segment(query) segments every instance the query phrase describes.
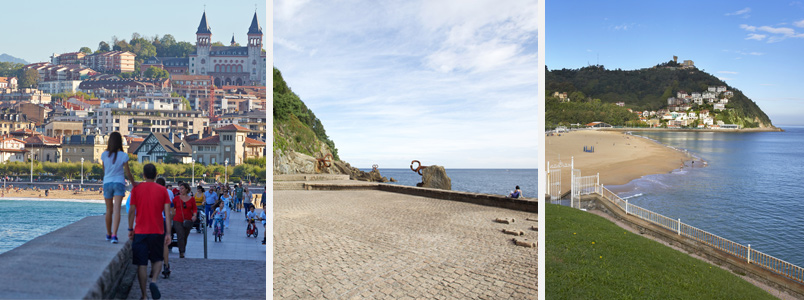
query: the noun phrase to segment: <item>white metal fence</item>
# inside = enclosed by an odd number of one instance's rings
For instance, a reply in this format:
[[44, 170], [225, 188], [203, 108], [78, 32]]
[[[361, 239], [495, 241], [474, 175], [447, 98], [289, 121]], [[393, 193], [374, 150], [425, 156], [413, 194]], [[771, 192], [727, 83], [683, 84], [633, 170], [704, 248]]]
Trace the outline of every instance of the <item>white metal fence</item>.
[[571, 185], [571, 201], [570, 206], [576, 208], [580, 208], [580, 196], [595, 193], [599, 193], [599, 187], [601, 187], [599, 183], [599, 174], [595, 175], [587, 176], [581, 176], [581, 171], [577, 169], [572, 169]]
[[547, 176], [549, 184], [548, 185], [548, 192], [550, 196], [551, 201], [555, 202], [560, 199], [561, 195], [561, 168], [549, 168], [548, 171], [548, 176]]
[[596, 191], [600, 194], [603, 198], [611, 202], [623, 210], [626, 214], [633, 215], [662, 227], [682, 236], [685, 236], [745, 260], [750, 264], [754, 264], [803, 284], [804, 282], [804, 268], [752, 249], [750, 245], [745, 246], [689, 225], [682, 223], [680, 219], [675, 220], [659, 214], [629, 203], [604, 187], [600, 185]]

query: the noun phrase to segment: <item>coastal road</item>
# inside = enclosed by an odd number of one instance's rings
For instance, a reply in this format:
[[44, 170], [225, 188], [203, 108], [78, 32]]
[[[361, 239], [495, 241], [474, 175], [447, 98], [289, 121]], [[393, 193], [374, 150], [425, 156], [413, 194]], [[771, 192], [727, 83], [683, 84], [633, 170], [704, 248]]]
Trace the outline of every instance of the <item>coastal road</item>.
[[[537, 214], [507, 209], [372, 190], [316, 191], [274, 190], [274, 286], [273, 295], [275, 299], [480, 299], [535, 299], [537, 295], [537, 248], [527, 248], [514, 245], [513, 236], [502, 233], [502, 229], [517, 229], [525, 233], [525, 237], [536, 240], [537, 232], [529, 228], [537, 224], [525, 218], [537, 219]], [[514, 224], [495, 223], [494, 218], [515, 218]]]
[[[179, 258], [178, 248], [173, 248], [169, 255], [169, 259], [172, 271], [169, 279], [160, 278], [157, 282], [164, 299], [266, 299], [266, 246], [261, 243], [264, 237], [264, 230], [261, 223], [258, 224], [259, 230], [258, 238], [246, 237], [246, 224], [243, 212], [232, 212], [229, 228], [224, 231], [223, 242], [214, 242], [211, 228], [208, 228], [207, 253], [209, 258], [204, 260], [203, 233], [198, 233], [194, 230], [189, 234], [185, 258]], [[138, 282], [135, 278], [127, 299], [139, 299], [141, 293]], [[261, 210], [256, 208], [258, 215]]]

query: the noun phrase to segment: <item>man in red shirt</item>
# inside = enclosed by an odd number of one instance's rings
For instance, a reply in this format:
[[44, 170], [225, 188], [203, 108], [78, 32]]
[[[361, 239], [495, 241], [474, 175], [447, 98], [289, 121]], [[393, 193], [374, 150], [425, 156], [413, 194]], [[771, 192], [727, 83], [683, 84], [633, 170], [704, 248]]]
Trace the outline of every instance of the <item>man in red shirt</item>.
[[164, 220], [162, 215], [170, 216], [170, 201], [168, 193], [164, 187], [154, 182], [157, 174], [156, 167], [149, 163], [143, 167], [143, 176], [145, 181], [135, 186], [131, 193], [129, 216], [129, 237], [132, 241], [133, 264], [138, 266], [138, 278], [142, 293], [142, 299], [146, 299], [147, 265], [149, 259], [152, 265], [151, 280], [149, 287], [153, 298], [160, 299], [161, 295], [156, 283], [164, 259], [163, 254], [164, 245], [170, 243], [171, 233], [168, 223], [171, 219]]

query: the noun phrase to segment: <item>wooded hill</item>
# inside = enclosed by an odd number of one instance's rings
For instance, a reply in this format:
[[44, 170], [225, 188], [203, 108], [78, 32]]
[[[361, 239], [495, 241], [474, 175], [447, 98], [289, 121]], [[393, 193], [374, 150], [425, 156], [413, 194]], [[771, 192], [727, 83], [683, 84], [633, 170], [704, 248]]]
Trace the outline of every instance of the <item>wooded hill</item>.
[[[547, 126], [568, 122], [584, 124], [595, 121], [601, 121], [616, 125], [624, 125], [637, 119], [624, 116], [622, 111], [628, 107], [636, 111], [667, 109], [667, 99], [676, 96], [678, 91], [693, 92], [705, 92], [709, 86], [725, 86], [734, 93], [726, 106], [727, 110], [720, 118], [727, 123], [741, 125], [745, 128], [772, 127], [770, 119], [756, 104], [739, 90], [728, 85], [716, 77], [695, 68], [682, 69], [676, 62], [670, 61], [651, 68], [627, 71], [621, 70], [608, 70], [600, 65], [576, 69], [546, 70], [546, 116]], [[569, 103], [562, 103], [554, 96], [554, 92], [566, 92], [571, 100]], [[614, 102], [625, 102], [625, 108], [615, 108]]]
[[321, 122], [296, 94], [289, 88], [278, 69], [273, 67], [273, 134], [274, 138], [273, 145], [274, 150], [278, 149], [284, 152], [291, 150], [316, 157], [322, 143], [326, 145], [332, 153], [335, 160], [339, 160], [338, 154], [333, 141], [329, 139]]

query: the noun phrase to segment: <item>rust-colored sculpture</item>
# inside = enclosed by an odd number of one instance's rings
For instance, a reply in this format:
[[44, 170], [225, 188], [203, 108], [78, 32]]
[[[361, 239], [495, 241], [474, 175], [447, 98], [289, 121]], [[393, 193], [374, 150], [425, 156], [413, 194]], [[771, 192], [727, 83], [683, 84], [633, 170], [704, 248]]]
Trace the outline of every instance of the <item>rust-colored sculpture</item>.
[[[416, 160], [413, 160], [411, 163], [410, 167], [412, 171], [416, 172], [420, 175], [422, 175], [422, 170], [426, 168], [428, 166], [422, 166], [420, 161]], [[418, 163], [418, 164], [417, 168], [414, 169], [413, 165], [414, 163]]]
[[332, 154], [328, 153], [322, 158], [316, 158], [319, 170], [323, 170], [326, 166], [326, 168], [331, 167], [332, 163]]

